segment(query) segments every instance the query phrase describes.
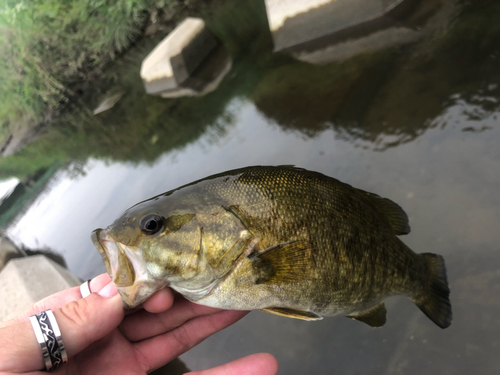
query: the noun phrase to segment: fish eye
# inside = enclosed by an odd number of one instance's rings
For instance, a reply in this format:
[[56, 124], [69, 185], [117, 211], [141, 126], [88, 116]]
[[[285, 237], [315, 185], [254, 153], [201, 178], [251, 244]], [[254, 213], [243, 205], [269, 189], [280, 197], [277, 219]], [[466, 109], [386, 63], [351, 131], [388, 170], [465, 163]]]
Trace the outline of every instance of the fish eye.
[[163, 220], [161, 216], [157, 214], [149, 214], [142, 218], [139, 225], [142, 232], [148, 235], [152, 235], [158, 232], [162, 229], [163, 225]]

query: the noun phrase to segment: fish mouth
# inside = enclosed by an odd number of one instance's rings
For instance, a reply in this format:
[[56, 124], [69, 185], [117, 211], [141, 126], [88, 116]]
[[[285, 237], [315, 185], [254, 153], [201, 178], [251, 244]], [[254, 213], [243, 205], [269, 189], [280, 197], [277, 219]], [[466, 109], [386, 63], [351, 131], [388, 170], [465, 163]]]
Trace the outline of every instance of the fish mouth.
[[147, 270], [147, 265], [142, 255], [142, 250], [138, 247], [126, 245], [116, 240], [109, 234], [107, 230], [97, 229], [92, 232], [91, 237], [93, 243], [101, 255], [107, 271], [113, 282], [117, 288], [127, 309], [131, 309], [139, 305], [154, 293], [168, 285], [167, 281], [151, 277]]

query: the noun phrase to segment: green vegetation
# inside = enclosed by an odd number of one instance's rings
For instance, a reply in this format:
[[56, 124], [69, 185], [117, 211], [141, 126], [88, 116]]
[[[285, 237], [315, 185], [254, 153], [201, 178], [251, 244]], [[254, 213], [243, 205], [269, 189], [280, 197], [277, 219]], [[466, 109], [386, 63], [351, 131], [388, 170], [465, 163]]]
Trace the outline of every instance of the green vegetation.
[[156, 7], [163, 7], [173, 0], [3, 0], [0, 6], [0, 78], [2, 84], [0, 88], [0, 123], [3, 133], [12, 128], [41, 121], [49, 112], [59, 109], [73, 96], [72, 88], [78, 83], [91, 80], [97, 71], [126, 48], [140, 35], [148, 14], [147, 10]]
[[[143, 34], [143, 29], [151, 13], [156, 15], [170, 13], [169, 18], [187, 9], [192, 13], [203, 6], [210, 27], [218, 37], [222, 39], [232, 55], [236, 55], [245, 45], [256, 38], [267, 37], [269, 50], [271, 46], [269, 34], [261, 33], [267, 24], [264, 1], [232, 2], [219, 1], [217, 15], [207, 8], [214, 1], [153, 0], [5, 0], [0, 5], [0, 83], [0, 103], [0, 143], [7, 133], [15, 128], [37, 124], [75, 98], [75, 92], [88, 82], [100, 77], [103, 67], [126, 49]], [[188, 8], [185, 3], [196, 4], [196, 8]]]
[[[215, 142], [234, 121], [228, 102], [240, 96], [247, 97], [270, 61], [262, 57], [262, 51], [269, 53], [272, 46], [269, 32], [263, 33], [268, 24], [263, 3], [259, 0], [249, 0], [242, 4], [232, 1], [221, 0], [212, 7], [190, 12], [203, 18], [210, 25], [214, 25], [214, 32], [225, 44], [231, 45], [230, 51], [233, 58], [233, 68], [215, 92], [201, 97], [188, 97], [168, 100], [145, 94], [139, 73], [141, 62], [165, 35], [159, 35], [154, 38], [143, 39], [102, 70], [97, 80], [91, 81], [91, 88], [79, 96], [73, 97], [72, 101], [61, 110], [51, 124], [43, 129], [43, 134], [28, 146], [15, 154], [5, 158], [0, 158], [0, 179], [12, 176], [23, 178], [42, 168], [48, 168], [54, 163], [76, 162], [83, 163], [90, 157], [135, 163], [143, 161], [153, 162], [163, 153], [184, 147], [206, 133]], [[110, 110], [94, 116], [91, 111], [111, 91], [121, 91], [125, 93], [118, 103]], [[238, 22], [246, 19], [245, 32], [237, 34]], [[235, 13], [247, 15], [233, 17]], [[244, 48], [251, 49], [243, 53]]]

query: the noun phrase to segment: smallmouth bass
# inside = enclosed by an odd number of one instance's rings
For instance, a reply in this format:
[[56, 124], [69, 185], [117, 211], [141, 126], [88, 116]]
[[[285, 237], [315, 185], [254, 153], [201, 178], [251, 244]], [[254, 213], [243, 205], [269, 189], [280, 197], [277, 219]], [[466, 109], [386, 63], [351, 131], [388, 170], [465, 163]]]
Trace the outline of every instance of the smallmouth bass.
[[137, 306], [158, 290], [167, 286], [177, 291], [192, 302], [223, 309], [240, 310], [261, 310], [279, 315], [306, 320], [318, 320], [325, 316], [342, 314], [375, 327], [383, 326], [386, 321], [384, 298], [394, 295], [407, 295], [438, 327], [445, 328], [451, 324], [452, 316], [445, 265], [442, 257], [431, 253], [416, 254], [396, 237], [410, 232], [407, 215], [396, 203], [372, 193], [366, 192], [319, 173], [289, 166], [256, 166], [229, 171], [204, 178], [139, 203], [128, 210], [106, 229], [96, 229], [92, 234], [92, 240], [101, 254], [107, 270], [118, 289], [127, 308]]

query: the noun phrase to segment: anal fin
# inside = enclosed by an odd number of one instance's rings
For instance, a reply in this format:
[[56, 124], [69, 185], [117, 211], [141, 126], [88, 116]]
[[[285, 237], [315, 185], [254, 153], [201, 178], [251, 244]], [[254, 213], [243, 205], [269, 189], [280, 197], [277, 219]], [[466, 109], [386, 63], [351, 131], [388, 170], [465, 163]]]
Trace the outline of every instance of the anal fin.
[[313, 312], [293, 309], [287, 308], [265, 308], [260, 310], [266, 312], [276, 315], [292, 318], [310, 321], [321, 320], [323, 319], [323, 317]]
[[387, 312], [383, 301], [378, 304], [368, 309], [348, 315], [345, 317], [358, 320], [372, 327], [382, 327], [386, 322], [386, 316]]

